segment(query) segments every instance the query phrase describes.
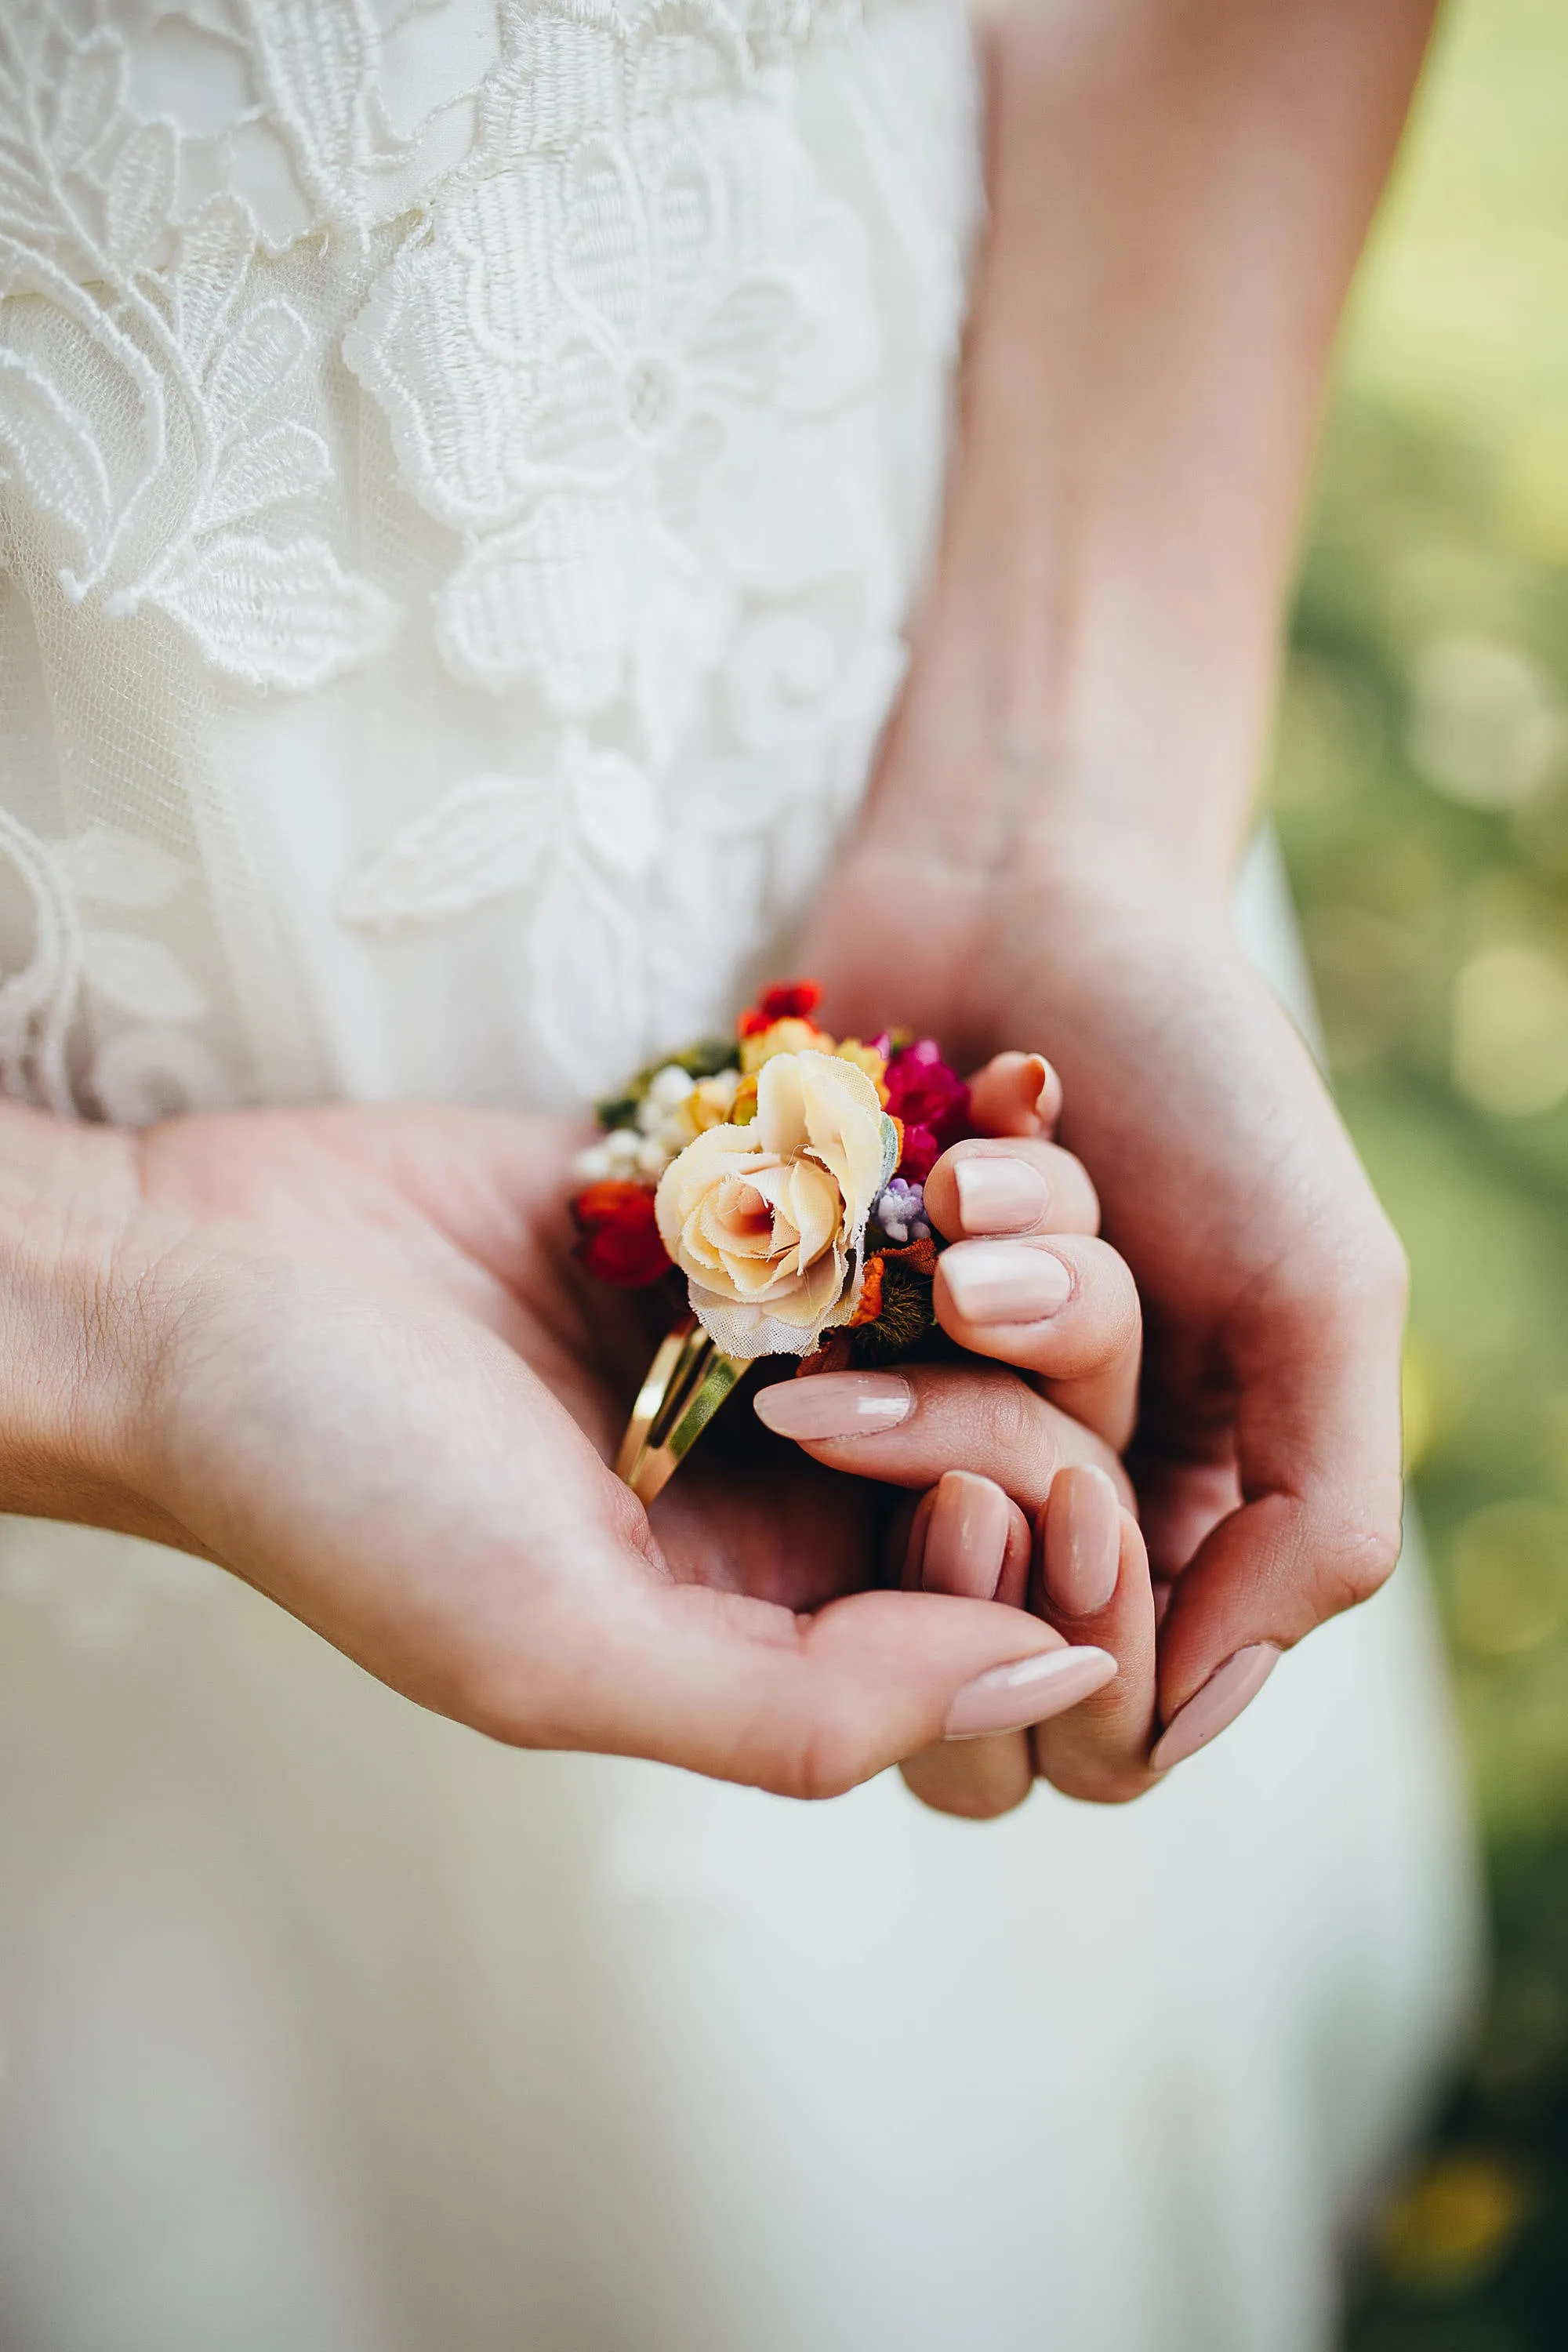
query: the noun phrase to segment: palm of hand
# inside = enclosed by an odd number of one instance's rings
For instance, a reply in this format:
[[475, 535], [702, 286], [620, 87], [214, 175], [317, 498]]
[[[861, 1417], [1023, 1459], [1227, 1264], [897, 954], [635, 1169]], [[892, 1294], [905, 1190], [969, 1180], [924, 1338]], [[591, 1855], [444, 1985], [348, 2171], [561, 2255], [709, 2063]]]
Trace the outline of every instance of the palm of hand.
[[[574, 1133], [564, 1123], [465, 1111], [352, 1109], [190, 1119], [153, 1131], [141, 1147], [144, 1206], [121, 1247], [124, 1259], [167, 1303], [160, 1372], [162, 1457], [147, 1480], [167, 1517], [153, 1529], [209, 1552], [268, 1591], [375, 1673], [423, 1703], [508, 1730], [526, 1703], [531, 1646], [584, 1604], [615, 1606], [634, 1625], [640, 1594], [671, 1581], [706, 1586], [741, 1610], [800, 1611], [875, 1581], [880, 1491], [815, 1464], [731, 1410], [658, 1508], [658, 1538], [605, 1466], [669, 1303], [586, 1284], [570, 1260], [562, 1202]], [[768, 1455], [765, 1503], [755, 1471]]]

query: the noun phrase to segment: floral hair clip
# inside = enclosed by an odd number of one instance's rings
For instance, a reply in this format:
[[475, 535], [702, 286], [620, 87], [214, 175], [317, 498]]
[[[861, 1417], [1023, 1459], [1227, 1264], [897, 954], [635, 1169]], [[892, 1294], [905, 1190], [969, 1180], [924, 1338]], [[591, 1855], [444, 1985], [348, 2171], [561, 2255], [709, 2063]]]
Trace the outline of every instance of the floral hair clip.
[[573, 1211], [581, 1260], [593, 1275], [624, 1287], [643, 1287], [675, 1271], [686, 1278], [689, 1310], [663, 1342], [641, 1390], [616, 1468], [646, 1503], [657, 1494], [752, 1361], [772, 1355], [797, 1357], [804, 1371], [895, 1361], [914, 1352], [934, 1327], [933, 1281], [940, 1242], [924, 1213], [922, 1184], [940, 1154], [973, 1129], [969, 1090], [932, 1042], [896, 1034], [836, 1041], [813, 1021], [821, 990], [806, 981], [773, 988], [740, 1018], [734, 1041], [709, 1040], [652, 1066], [597, 1110], [604, 1137], [579, 1158]]

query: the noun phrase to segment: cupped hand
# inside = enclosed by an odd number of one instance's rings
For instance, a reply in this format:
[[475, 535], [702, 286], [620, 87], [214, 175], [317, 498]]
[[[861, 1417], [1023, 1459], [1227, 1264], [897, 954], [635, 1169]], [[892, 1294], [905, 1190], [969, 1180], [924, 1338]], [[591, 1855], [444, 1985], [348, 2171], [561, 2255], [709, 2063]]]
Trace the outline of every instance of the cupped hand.
[[[1096, 1234], [1100, 1207], [1081, 1164], [1046, 1135], [1060, 1097], [1054, 1075], [1035, 1057], [1007, 1054], [976, 1082], [976, 1108], [1003, 1133], [958, 1144], [938, 1160], [924, 1186], [927, 1214], [951, 1245], [939, 1259], [935, 1292], [937, 1318], [952, 1339], [985, 1364], [947, 1363], [826, 1375], [768, 1387], [755, 1400], [758, 1414], [830, 1466], [910, 1490], [910, 1503], [892, 1522], [893, 1556], [907, 1589], [1000, 1600], [1032, 1609], [1070, 1644], [1057, 1664], [1063, 1709], [1026, 1735], [942, 1740], [905, 1763], [905, 1778], [925, 1801], [950, 1811], [987, 1818], [1021, 1801], [1037, 1771], [1072, 1796], [1120, 1801], [1148, 1785], [1154, 1700], [1154, 1610], [1148, 1563], [1117, 1452], [1132, 1429], [1142, 1328], [1137, 1295], [1125, 1264]], [[1026, 1081], [1028, 1098], [999, 1103], [995, 1074]], [[960, 1465], [929, 1484], [933, 1461]]]
[[[85, 1131], [12, 1108], [0, 1112], [0, 1226], [9, 1259], [5, 1503], [145, 1533], [221, 1561], [409, 1697], [516, 1744], [636, 1753], [794, 1794], [829, 1794], [932, 1742], [945, 1727], [1032, 1724], [1058, 1705], [1060, 1635], [1037, 1619], [987, 1599], [883, 1589], [887, 1491], [811, 1461], [732, 1406], [648, 1517], [605, 1465], [668, 1306], [590, 1285], [569, 1258], [563, 1206], [574, 1134], [557, 1122], [460, 1110], [342, 1109], [176, 1119], [139, 1138]], [[930, 1443], [915, 1466], [922, 1489], [953, 1464]]]
[[1155, 1576], [1174, 1580], [1160, 1632], [1158, 1768], [1166, 1769], [1223, 1729], [1258, 1689], [1282, 1649], [1378, 1587], [1398, 1557], [1402, 1496], [1398, 1370], [1405, 1298], [1405, 1262], [1301, 1038], [1236, 944], [1223, 899], [1131, 844], [1060, 842], [967, 874], [871, 826], [858, 853], [844, 861], [810, 948], [838, 1018], [873, 1026], [896, 1013], [976, 1058], [1021, 1032], [1047, 1043], [1066, 1090], [1060, 1136], [1089, 1170], [1103, 1205], [1105, 1234], [1130, 1265], [1144, 1309], [1145, 1357], [1134, 1474]]

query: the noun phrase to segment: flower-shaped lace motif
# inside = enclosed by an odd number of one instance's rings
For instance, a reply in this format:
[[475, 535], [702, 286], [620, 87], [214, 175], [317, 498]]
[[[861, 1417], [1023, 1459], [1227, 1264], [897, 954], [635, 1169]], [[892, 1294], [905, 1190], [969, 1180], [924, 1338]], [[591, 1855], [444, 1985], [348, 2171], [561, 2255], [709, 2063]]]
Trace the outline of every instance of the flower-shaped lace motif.
[[788, 596], [849, 566], [867, 513], [838, 420], [876, 369], [877, 347], [859, 226], [845, 207], [817, 198], [784, 84], [756, 73], [728, 16], [697, 0], [628, 23], [606, 9], [544, 10], [516, 25], [507, 57], [487, 89], [479, 154], [380, 278], [345, 342], [345, 356], [389, 417], [405, 479], [430, 513], [464, 532], [464, 554], [437, 599], [438, 643], [455, 676], [498, 690], [529, 681], [558, 717], [581, 720], [627, 695], [656, 768], [668, 759], [747, 596]]

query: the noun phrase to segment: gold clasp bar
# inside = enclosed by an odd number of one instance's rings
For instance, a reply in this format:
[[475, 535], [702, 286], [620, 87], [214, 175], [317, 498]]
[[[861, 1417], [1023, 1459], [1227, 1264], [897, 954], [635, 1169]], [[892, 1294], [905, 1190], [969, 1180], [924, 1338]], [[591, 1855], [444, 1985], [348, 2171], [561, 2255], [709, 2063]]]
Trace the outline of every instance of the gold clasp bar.
[[747, 1360], [722, 1353], [695, 1318], [688, 1317], [675, 1326], [659, 1347], [640, 1390], [616, 1464], [616, 1474], [647, 1506], [660, 1491], [748, 1368]]

